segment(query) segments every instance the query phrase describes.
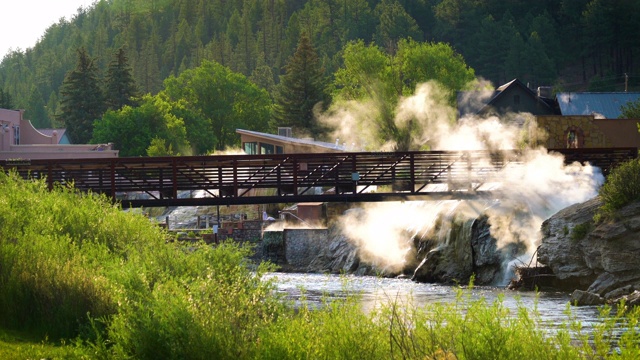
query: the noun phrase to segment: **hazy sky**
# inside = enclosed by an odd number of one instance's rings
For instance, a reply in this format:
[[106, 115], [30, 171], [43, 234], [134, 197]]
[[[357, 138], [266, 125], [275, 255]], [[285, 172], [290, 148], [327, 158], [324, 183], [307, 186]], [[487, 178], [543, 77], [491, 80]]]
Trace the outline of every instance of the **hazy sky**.
[[95, 0], [0, 0], [0, 13], [3, 17], [0, 21], [0, 60], [9, 52], [9, 48], [15, 50], [19, 48], [23, 50], [33, 47], [36, 43], [44, 34], [45, 30], [53, 24], [58, 22], [63, 17], [69, 20], [76, 14], [79, 7], [88, 7], [92, 5]]

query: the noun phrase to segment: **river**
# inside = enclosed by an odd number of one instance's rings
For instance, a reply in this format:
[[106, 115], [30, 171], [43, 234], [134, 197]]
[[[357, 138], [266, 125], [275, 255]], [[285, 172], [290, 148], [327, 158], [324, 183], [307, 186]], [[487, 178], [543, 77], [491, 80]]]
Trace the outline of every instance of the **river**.
[[[403, 301], [411, 298], [415, 307], [435, 302], [455, 302], [459, 287], [436, 284], [417, 283], [408, 279], [386, 278], [367, 276], [295, 273], [270, 273], [265, 276], [266, 279], [274, 279], [277, 285], [277, 289], [289, 299], [299, 303], [303, 294], [307, 302], [312, 306], [322, 306], [323, 299], [333, 299], [344, 298], [349, 293], [355, 292], [361, 294], [361, 303], [363, 310], [367, 311], [383, 303], [396, 300]], [[496, 287], [476, 286], [471, 291], [471, 298], [483, 298], [490, 304], [502, 297], [502, 303], [515, 314], [519, 304], [529, 309], [533, 310], [537, 303], [541, 326], [548, 330], [556, 329], [568, 322], [567, 305], [570, 300], [569, 294], [561, 292], [533, 292], [515, 291]], [[572, 320], [580, 321], [585, 332], [589, 332], [597, 324], [601, 322], [599, 318], [599, 308], [595, 306], [584, 306], [582, 307], [571, 307]]]

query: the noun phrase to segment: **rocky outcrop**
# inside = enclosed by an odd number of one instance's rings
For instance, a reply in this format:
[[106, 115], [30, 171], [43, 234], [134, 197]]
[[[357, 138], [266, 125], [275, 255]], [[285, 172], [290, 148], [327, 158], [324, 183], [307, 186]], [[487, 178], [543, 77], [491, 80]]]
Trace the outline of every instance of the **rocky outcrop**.
[[[638, 261], [640, 253], [640, 202], [629, 205], [617, 212], [616, 219], [596, 224], [593, 219], [596, 212], [601, 203], [597, 197], [586, 202], [571, 206], [560, 211], [544, 222], [541, 229], [543, 236], [538, 252], [538, 261], [550, 267], [562, 286], [568, 290], [581, 290], [609, 301], [616, 301], [640, 289], [640, 261]], [[585, 296], [581, 293], [577, 293], [576, 300]], [[589, 303], [588, 301], [577, 303]]]
[[[385, 268], [379, 268], [362, 260], [358, 248], [350, 242], [340, 227], [336, 224], [324, 230], [288, 230], [273, 232], [265, 232], [263, 240], [263, 252], [266, 258], [279, 265], [282, 271], [326, 273], [347, 273], [361, 275], [400, 276], [412, 276], [413, 280], [420, 282], [455, 283], [467, 283], [473, 275], [477, 284], [495, 284], [503, 279], [502, 266], [504, 262], [503, 250], [497, 249], [496, 241], [491, 235], [486, 217], [475, 219], [462, 218], [453, 222], [442, 222], [440, 228], [427, 238], [415, 239], [414, 243], [416, 248], [411, 254], [416, 257], [414, 261], [407, 261], [407, 267], [398, 272], [390, 272]], [[508, 249], [510, 256], [512, 251]]]
[[423, 239], [417, 242], [419, 266], [415, 269], [412, 280], [420, 282], [455, 283], [468, 283], [473, 275], [475, 283], [481, 285], [493, 285], [502, 283], [504, 276], [503, 272], [506, 254], [513, 255], [513, 250], [510, 245], [508, 248], [498, 249], [496, 239], [491, 236], [489, 223], [485, 215], [472, 219], [462, 219], [441, 223], [449, 228], [445, 231], [439, 229], [436, 234], [446, 234], [437, 238]]

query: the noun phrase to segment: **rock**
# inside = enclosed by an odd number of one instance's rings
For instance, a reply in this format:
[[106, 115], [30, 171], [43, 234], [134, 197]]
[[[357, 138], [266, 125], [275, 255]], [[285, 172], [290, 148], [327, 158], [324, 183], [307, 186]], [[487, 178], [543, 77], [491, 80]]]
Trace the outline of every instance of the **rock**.
[[640, 263], [637, 259], [640, 255], [640, 202], [628, 205], [615, 214], [618, 220], [595, 224], [592, 219], [601, 203], [597, 197], [586, 202], [565, 208], [544, 222], [542, 226], [542, 242], [538, 250], [538, 261], [550, 267], [558, 279], [562, 281], [562, 286], [568, 289], [586, 290], [587, 292], [608, 299], [615, 298], [635, 288], [636, 284], [640, 284]]
[[601, 203], [598, 199], [593, 199], [583, 203], [573, 205], [562, 210], [543, 222], [541, 229], [543, 239], [537, 253], [538, 262], [550, 267], [560, 282], [564, 280], [572, 286], [577, 285], [577, 288], [586, 289], [597, 276], [592, 267], [588, 266], [583, 246], [580, 241], [573, 240], [571, 235], [575, 233], [576, 227], [584, 226], [592, 221], [595, 212]]
[[598, 295], [585, 291], [579, 290], [575, 290], [571, 295], [571, 304], [578, 306], [587, 306], [600, 305], [604, 304], [604, 299]]
[[630, 294], [614, 298], [609, 302], [617, 304], [623, 301], [624, 301], [626, 305], [632, 307], [640, 305], [640, 291], [636, 290], [631, 293]]

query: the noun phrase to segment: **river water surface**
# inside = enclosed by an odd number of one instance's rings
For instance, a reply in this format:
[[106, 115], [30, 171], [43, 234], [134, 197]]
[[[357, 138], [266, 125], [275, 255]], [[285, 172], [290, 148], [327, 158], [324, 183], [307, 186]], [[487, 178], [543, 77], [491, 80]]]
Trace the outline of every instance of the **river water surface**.
[[[278, 291], [284, 294], [289, 299], [299, 303], [302, 297], [312, 306], [322, 306], [323, 299], [332, 299], [345, 298], [349, 293], [358, 292], [361, 296], [361, 304], [364, 311], [370, 310], [381, 304], [397, 300], [401, 303], [411, 298], [414, 306], [422, 306], [436, 302], [447, 303], [456, 301], [459, 287], [435, 284], [417, 283], [408, 279], [386, 278], [367, 276], [288, 273], [269, 273], [266, 278], [275, 280]], [[503, 305], [511, 310], [514, 315], [519, 305], [531, 310], [537, 306], [541, 325], [546, 330], [558, 329], [568, 322], [567, 305], [570, 301], [569, 294], [561, 292], [535, 292], [513, 291], [505, 288], [491, 287], [473, 287], [470, 294], [472, 298], [484, 298], [488, 305], [501, 298]], [[595, 306], [574, 307], [570, 308], [572, 320], [580, 321], [583, 331], [588, 332], [597, 324], [601, 322], [599, 318], [599, 308]]]

